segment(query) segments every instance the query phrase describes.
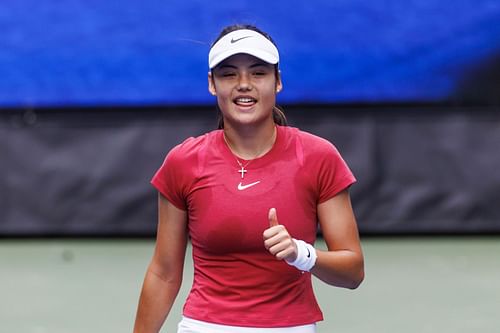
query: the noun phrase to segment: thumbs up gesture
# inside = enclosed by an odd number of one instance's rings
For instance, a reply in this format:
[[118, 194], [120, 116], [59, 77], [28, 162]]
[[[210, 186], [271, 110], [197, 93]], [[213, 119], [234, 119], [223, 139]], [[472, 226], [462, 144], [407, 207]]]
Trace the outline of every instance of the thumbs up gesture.
[[267, 250], [274, 256], [279, 260], [285, 260], [289, 262], [293, 262], [297, 257], [297, 248], [296, 244], [288, 232], [284, 225], [279, 224], [275, 207], [271, 208], [268, 214], [269, 224], [269, 228], [263, 232], [264, 245]]

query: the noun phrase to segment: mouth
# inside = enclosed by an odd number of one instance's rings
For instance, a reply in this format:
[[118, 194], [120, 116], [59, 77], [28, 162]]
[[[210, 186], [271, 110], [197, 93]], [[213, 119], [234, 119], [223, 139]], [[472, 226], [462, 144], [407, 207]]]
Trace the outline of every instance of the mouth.
[[233, 102], [237, 105], [243, 107], [249, 107], [254, 105], [258, 102], [257, 101], [255, 98], [247, 96], [241, 96], [234, 99], [233, 98]]

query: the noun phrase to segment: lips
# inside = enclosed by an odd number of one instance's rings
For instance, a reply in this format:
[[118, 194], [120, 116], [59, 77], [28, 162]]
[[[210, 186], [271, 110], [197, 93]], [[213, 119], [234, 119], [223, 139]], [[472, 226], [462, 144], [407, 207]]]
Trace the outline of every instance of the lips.
[[239, 96], [234, 99], [233, 100], [234, 103], [239, 106], [251, 106], [258, 102], [257, 101], [256, 99], [250, 96]]

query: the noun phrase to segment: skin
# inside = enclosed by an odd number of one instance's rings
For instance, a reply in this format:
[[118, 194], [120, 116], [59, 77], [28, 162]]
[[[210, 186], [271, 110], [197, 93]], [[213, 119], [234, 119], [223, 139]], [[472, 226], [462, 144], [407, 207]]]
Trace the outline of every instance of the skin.
[[[272, 113], [277, 93], [283, 88], [280, 76], [276, 74], [275, 67], [246, 54], [237, 54], [227, 59], [208, 74], [208, 90], [215, 96], [224, 119], [224, 132], [227, 142], [234, 154], [243, 159], [252, 159], [263, 155], [271, 149], [276, 137], [275, 126]], [[147, 270], [139, 302], [134, 329], [134, 333], [158, 332], [170, 311], [181, 286], [188, 236], [187, 229], [188, 217], [186, 212], [175, 207], [159, 193], [159, 216], [156, 245], [151, 262]], [[331, 285], [348, 288], [356, 288], [364, 278], [363, 258], [355, 219], [351, 205], [348, 190], [344, 191], [317, 206], [317, 213], [323, 236], [327, 245], [328, 251], [317, 250], [317, 261], [311, 272], [320, 279]], [[297, 255], [297, 248], [286, 228], [286, 221], [279, 221], [277, 211], [272, 207], [268, 212], [269, 228], [263, 231], [263, 244], [267, 250], [279, 260], [293, 261]]]
[[159, 217], [156, 244], [153, 256], [146, 273], [139, 301], [134, 328], [134, 333], [139, 333], [158, 332], [170, 311], [181, 286], [188, 235], [187, 230], [187, 212], [177, 208], [168, 201], [163, 195], [159, 194], [158, 204], [159, 210]]
[[[276, 134], [272, 111], [276, 101], [276, 95], [282, 88], [280, 76], [276, 76], [275, 67], [249, 55], [243, 54], [237, 54], [225, 60], [208, 74], [208, 87], [211, 94], [215, 95], [224, 120], [224, 134], [229, 145], [234, 154], [243, 159], [253, 159], [261, 156], [268, 152], [273, 146]], [[249, 102], [243, 102], [242, 98], [248, 98]]]
[[[334, 286], [352, 289], [357, 288], [364, 278], [364, 262], [355, 219], [352, 208], [348, 191], [344, 190], [332, 198], [322, 203], [317, 206], [318, 217], [323, 237], [329, 250], [325, 251], [316, 249], [317, 259], [311, 273], [326, 283]], [[297, 256], [297, 248], [285, 226], [279, 223], [275, 209], [271, 208], [269, 212], [269, 219], [270, 227], [263, 232], [265, 248], [279, 260], [294, 261]]]

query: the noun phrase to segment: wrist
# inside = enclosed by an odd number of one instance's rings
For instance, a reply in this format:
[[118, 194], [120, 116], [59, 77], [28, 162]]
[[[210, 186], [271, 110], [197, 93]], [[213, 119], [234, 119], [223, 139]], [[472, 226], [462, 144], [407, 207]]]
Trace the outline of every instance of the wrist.
[[297, 251], [297, 255], [295, 260], [291, 261], [285, 260], [289, 265], [293, 266], [302, 271], [309, 272], [314, 266], [316, 262], [317, 256], [316, 250], [312, 245], [305, 242], [301, 240], [292, 239], [296, 245]]

